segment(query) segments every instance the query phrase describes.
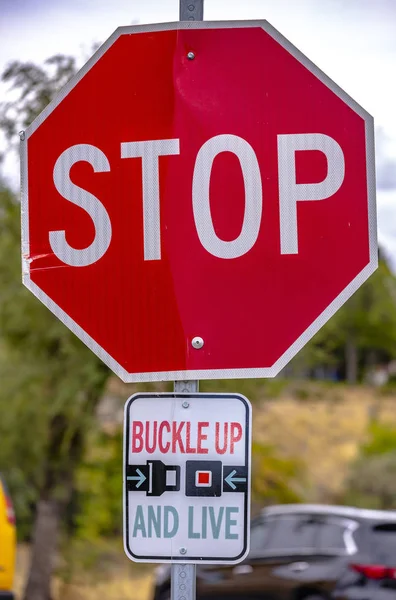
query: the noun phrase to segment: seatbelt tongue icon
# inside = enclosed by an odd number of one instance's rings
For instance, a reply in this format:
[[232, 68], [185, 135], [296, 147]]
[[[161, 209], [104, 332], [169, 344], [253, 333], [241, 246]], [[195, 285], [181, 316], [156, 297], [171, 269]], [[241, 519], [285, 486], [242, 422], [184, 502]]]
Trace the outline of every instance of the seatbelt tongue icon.
[[[180, 466], [172, 465], [165, 465], [161, 460], [153, 460], [151, 461], [146, 461], [149, 467], [150, 479], [150, 484], [147, 493], [148, 496], [161, 496], [164, 492], [171, 491], [180, 491]], [[167, 483], [167, 478], [169, 473], [172, 473], [171, 480], [172, 478], [172, 483]]]
[[161, 460], [148, 460], [145, 465], [128, 465], [126, 478], [128, 491], [135, 491], [146, 492], [146, 496], [161, 496], [164, 492], [180, 490], [180, 466], [174, 465], [165, 465]]

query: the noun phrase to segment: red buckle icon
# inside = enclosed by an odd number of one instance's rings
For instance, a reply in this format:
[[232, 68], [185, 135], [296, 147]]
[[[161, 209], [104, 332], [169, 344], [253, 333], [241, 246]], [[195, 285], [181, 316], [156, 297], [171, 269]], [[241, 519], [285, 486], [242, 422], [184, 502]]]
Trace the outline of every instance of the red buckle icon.
[[195, 485], [198, 487], [211, 487], [212, 483], [212, 472], [210, 471], [201, 471], [197, 470], [195, 474]]

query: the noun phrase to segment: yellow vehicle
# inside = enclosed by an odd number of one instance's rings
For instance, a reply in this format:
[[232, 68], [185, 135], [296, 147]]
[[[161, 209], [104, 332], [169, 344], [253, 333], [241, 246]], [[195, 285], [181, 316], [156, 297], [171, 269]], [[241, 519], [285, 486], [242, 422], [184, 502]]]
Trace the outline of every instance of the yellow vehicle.
[[16, 542], [16, 537], [15, 516], [13, 506], [3, 478], [0, 475], [0, 600], [13, 600], [14, 596], [12, 591], [15, 566]]

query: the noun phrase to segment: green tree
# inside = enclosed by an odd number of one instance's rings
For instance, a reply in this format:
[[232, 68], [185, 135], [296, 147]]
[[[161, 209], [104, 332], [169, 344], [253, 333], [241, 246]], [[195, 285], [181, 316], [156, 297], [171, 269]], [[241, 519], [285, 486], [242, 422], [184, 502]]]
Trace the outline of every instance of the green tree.
[[[35, 502], [32, 557], [32, 561], [25, 591], [25, 600], [49, 600], [54, 554], [58, 543], [61, 521], [73, 493], [76, 469], [83, 457], [86, 435], [109, 374], [107, 367], [95, 356], [38, 301], [21, 285], [20, 260], [20, 210], [15, 198], [6, 189], [0, 189], [0, 375], [2, 384], [0, 390], [2, 456], [3, 468], [7, 473], [9, 465], [11, 482], [24, 483], [32, 489], [31, 501]], [[74, 58], [58, 56], [47, 61], [43, 69], [32, 64], [14, 63], [4, 72], [3, 80], [12, 85], [18, 93], [15, 102], [2, 106], [1, 125], [10, 142], [14, 141], [17, 132], [28, 125], [73, 73], [75, 68]]]
[[122, 487], [121, 468], [123, 453], [123, 442], [122, 429], [118, 428], [114, 433], [99, 431], [95, 426], [90, 433], [88, 449], [84, 460], [77, 471], [76, 486], [78, 494], [79, 510], [76, 515], [74, 524], [76, 537], [88, 541], [96, 542], [102, 536], [110, 537], [122, 534]]
[[304, 470], [302, 462], [295, 458], [278, 456], [275, 450], [270, 445], [266, 445], [258, 442], [253, 442], [252, 449], [252, 491], [253, 499], [259, 503], [264, 504], [301, 502], [303, 499], [303, 490]]
[[344, 502], [359, 506], [380, 509], [394, 509], [396, 505], [396, 429], [392, 426], [375, 422], [369, 427], [369, 439], [362, 447], [359, 457], [353, 466], [348, 479]]
[[396, 279], [390, 269], [385, 257], [380, 253], [378, 268], [356, 293], [338, 311], [299, 355], [296, 360], [296, 365], [312, 367], [325, 364], [337, 366], [344, 375], [347, 382], [352, 384], [356, 383], [360, 375], [366, 369], [378, 363], [378, 361], [392, 359], [396, 354]]
[[1, 80], [8, 85], [13, 97], [12, 101], [2, 103], [0, 113], [0, 126], [7, 140], [14, 145], [17, 141], [18, 131], [25, 129], [55, 96], [76, 72], [76, 59], [70, 56], [56, 55], [46, 60], [43, 66], [28, 62], [13, 61], [7, 67], [1, 76]]
[[344, 501], [348, 504], [367, 508], [382, 509], [387, 510], [396, 508], [396, 451], [388, 453], [369, 457], [361, 459], [355, 464], [348, 481], [348, 489]]

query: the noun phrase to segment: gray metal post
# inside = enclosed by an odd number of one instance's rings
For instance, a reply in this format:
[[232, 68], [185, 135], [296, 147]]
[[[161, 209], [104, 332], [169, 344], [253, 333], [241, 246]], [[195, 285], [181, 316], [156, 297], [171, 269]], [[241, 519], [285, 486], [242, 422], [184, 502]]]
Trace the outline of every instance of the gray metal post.
[[[195, 600], [196, 596], [196, 568], [195, 564], [182, 564], [177, 563], [172, 565], [171, 570], [171, 600]], [[174, 383], [174, 392], [199, 392], [199, 381], [194, 380], [192, 381], [180, 381]]]
[[[192, 564], [177, 563], [172, 565], [171, 570], [171, 600], [195, 600], [196, 596], [196, 566]], [[180, 0], [179, 21], [203, 21], [203, 8], [204, 0]], [[199, 388], [199, 381], [195, 380], [191, 381], [180, 381], [174, 383], [174, 392], [198, 392]]]
[[179, 21], [203, 21], [203, 8], [204, 0], [180, 0], [180, 12]]

